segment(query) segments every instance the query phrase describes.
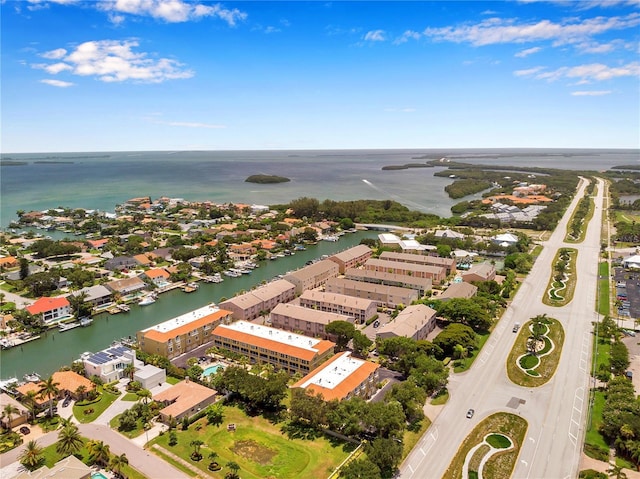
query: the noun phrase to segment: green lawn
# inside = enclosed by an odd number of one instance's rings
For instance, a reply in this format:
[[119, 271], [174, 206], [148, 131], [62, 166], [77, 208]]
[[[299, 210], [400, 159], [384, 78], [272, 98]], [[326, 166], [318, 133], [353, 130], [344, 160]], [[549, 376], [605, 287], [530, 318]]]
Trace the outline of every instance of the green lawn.
[[[573, 248], [562, 248], [557, 251], [553, 262], [553, 266], [547, 288], [542, 300], [543, 303], [549, 306], [561, 307], [566, 305], [573, 299], [576, 281], [576, 264], [578, 251]], [[553, 279], [556, 273], [555, 266], [560, 260], [560, 253], [561, 249], [568, 250], [569, 256], [569, 260], [565, 271], [568, 276], [565, 287], [557, 292], [563, 298], [551, 298], [549, 293], [551, 292], [556, 285], [556, 281]]]
[[99, 387], [98, 390], [101, 395], [100, 400], [96, 402], [87, 405], [81, 406], [74, 404], [73, 409], [73, 416], [81, 423], [88, 423], [93, 421], [98, 417], [118, 398], [119, 394], [114, 394]]
[[121, 400], [124, 401], [136, 401], [139, 399], [138, 395], [134, 392], [128, 392], [123, 396]]
[[403, 452], [402, 459], [404, 460], [408, 455], [420, 439], [431, 425], [431, 420], [425, 416], [420, 425], [420, 428], [414, 431], [405, 430], [403, 438]]
[[489, 338], [491, 333], [490, 332], [486, 332], [481, 334], [477, 332], [478, 343], [478, 347], [471, 352], [468, 357], [461, 359], [455, 361], [454, 372], [459, 373], [468, 370], [472, 365], [476, 358], [482, 350], [482, 348]]
[[112, 418], [109, 424], [110, 427], [130, 439], [140, 436], [144, 431], [144, 424], [139, 418], [136, 423], [136, 428], [130, 431], [122, 431], [118, 430], [119, 424], [119, 419], [122, 414], [119, 414]]
[[598, 274], [600, 278], [598, 281], [598, 302], [597, 309], [598, 313], [604, 316], [610, 314], [610, 293], [609, 270], [609, 264], [606, 262], [600, 262], [598, 268]]
[[445, 405], [449, 398], [449, 394], [447, 389], [444, 389], [439, 392], [431, 401], [432, 406], [433, 405]]
[[172, 385], [174, 385], [183, 380], [181, 379], [170, 376], [167, 376], [166, 381], [168, 383]]
[[[591, 412], [591, 421], [586, 432], [585, 439], [585, 445], [604, 451], [608, 454], [609, 446], [604, 437], [597, 431], [602, 423], [602, 413], [606, 400], [606, 396], [604, 391], [595, 390], [597, 391], [592, 392], [594, 400]], [[585, 452], [589, 455], [590, 448], [585, 448]]]
[[[260, 479], [272, 477], [281, 479], [307, 477], [327, 477], [348, 455], [356, 446], [319, 435], [311, 440], [296, 437], [290, 438], [280, 431], [284, 423], [275, 424], [259, 416], [249, 417], [237, 407], [224, 406], [224, 423], [220, 427], [208, 426], [206, 418], [197, 421], [186, 431], [176, 430], [178, 445], [168, 446], [169, 434], [165, 434], [156, 438], [152, 442], [175, 454], [207, 473], [208, 455], [212, 450], [218, 454], [217, 462], [223, 465], [230, 461], [236, 462], [240, 467], [240, 476], [244, 479]], [[193, 448], [189, 443], [196, 439], [203, 441], [204, 445], [201, 449], [204, 459], [196, 463], [189, 458]], [[226, 426], [233, 422], [236, 426], [236, 432], [228, 432]], [[213, 477], [223, 477], [226, 472], [224, 467], [219, 473], [213, 473]]]

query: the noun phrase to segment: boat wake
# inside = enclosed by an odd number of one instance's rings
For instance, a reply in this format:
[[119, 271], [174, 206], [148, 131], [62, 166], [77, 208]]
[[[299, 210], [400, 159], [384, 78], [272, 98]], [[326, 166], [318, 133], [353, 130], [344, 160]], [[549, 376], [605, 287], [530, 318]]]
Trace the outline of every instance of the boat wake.
[[426, 211], [433, 210], [434, 208], [403, 198], [397, 195], [383, 189], [375, 185], [367, 179], [362, 179], [363, 182], [372, 188], [380, 193], [393, 199], [406, 206], [410, 206], [419, 210]]

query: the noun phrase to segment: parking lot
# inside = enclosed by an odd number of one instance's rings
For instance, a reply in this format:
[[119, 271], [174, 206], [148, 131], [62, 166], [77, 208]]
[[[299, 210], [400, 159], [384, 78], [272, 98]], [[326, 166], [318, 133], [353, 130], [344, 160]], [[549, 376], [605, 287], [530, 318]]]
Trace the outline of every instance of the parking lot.
[[622, 268], [615, 268], [614, 273], [614, 279], [616, 286], [616, 299], [622, 302], [618, 310], [618, 314], [623, 317], [640, 318], [640, 272], [626, 271]]

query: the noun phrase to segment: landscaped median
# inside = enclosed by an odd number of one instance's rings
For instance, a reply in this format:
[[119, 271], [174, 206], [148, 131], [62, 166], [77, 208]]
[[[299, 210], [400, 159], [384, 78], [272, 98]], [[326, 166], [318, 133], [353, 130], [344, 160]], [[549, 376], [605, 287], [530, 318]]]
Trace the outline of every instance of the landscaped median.
[[506, 478], [510, 477], [518, 457], [528, 426], [527, 421], [517, 415], [509, 413], [497, 413], [488, 417], [479, 423], [464, 440], [443, 477], [453, 479], [486, 478]]
[[554, 259], [552, 275], [549, 281], [546, 292], [543, 296], [542, 301], [546, 305], [559, 307], [564, 306], [570, 302], [573, 298], [576, 281], [576, 272], [577, 250], [573, 248], [562, 248], [558, 250]]
[[564, 329], [557, 319], [550, 318], [544, 315], [534, 317], [522, 327], [507, 360], [507, 373], [510, 380], [516, 384], [525, 387], [536, 387], [544, 384], [551, 379], [556, 370], [561, 354], [564, 341]]

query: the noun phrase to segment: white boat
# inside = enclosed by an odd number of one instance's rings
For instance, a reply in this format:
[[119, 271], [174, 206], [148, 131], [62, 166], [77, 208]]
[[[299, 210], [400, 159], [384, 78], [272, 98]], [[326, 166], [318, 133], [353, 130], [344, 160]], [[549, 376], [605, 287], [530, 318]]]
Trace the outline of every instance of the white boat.
[[93, 319], [88, 317], [84, 317], [80, 319], [80, 325], [83, 327], [89, 326], [93, 321]]
[[156, 299], [153, 294], [148, 294], [143, 297], [138, 303], [139, 306], [144, 306], [149, 305], [155, 303]]
[[41, 378], [37, 373], [33, 372], [30, 374], [25, 374], [23, 377], [24, 381], [29, 382], [40, 382]]
[[221, 277], [220, 273], [216, 273], [212, 276], [208, 276], [204, 278], [204, 281], [211, 283], [220, 283], [224, 281], [225, 280]]
[[60, 332], [64, 332], [81, 326], [80, 322], [71, 322], [73, 323], [59, 324], [58, 327]]
[[130, 311], [130, 307], [128, 305], [124, 304], [118, 304], [117, 307], [120, 310], [124, 312], [126, 312]]
[[337, 237], [339, 236], [332, 235], [328, 235], [322, 238], [322, 239], [326, 241], [335, 242], [337, 242], [339, 238]]

